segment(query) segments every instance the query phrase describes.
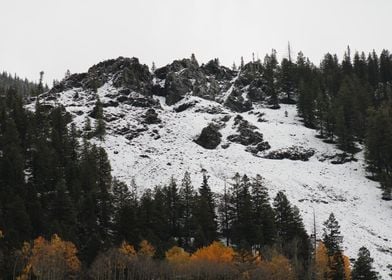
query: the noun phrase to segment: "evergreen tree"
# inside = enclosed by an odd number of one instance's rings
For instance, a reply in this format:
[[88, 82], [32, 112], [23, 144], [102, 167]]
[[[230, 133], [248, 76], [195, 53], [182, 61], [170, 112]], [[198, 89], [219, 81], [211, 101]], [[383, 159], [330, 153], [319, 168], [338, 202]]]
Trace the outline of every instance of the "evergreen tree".
[[97, 215], [101, 239], [104, 244], [110, 244], [111, 239], [111, 235], [112, 223], [111, 215], [113, 208], [113, 200], [111, 192], [112, 181], [111, 172], [111, 167], [106, 153], [104, 149], [93, 146], [92, 151], [96, 159], [97, 171], [96, 175], [97, 185], [96, 195], [97, 199]]
[[271, 246], [275, 241], [276, 237], [276, 229], [275, 224], [274, 213], [269, 201], [268, 191], [265, 185], [264, 180], [260, 175], [256, 175], [252, 182], [251, 190], [252, 202], [252, 223], [254, 226], [254, 238], [252, 243], [256, 245], [259, 250], [265, 245]]
[[218, 205], [218, 214], [220, 230], [223, 238], [225, 239], [226, 246], [230, 246], [230, 234], [231, 224], [230, 209], [231, 209], [230, 205], [231, 197], [229, 192], [227, 188], [226, 181], [225, 183], [223, 193], [221, 194]]
[[365, 247], [361, 247], [359, 250], [358, 257], [354, 264], [351, 277], [352, 277], [352, 280], [375, 280], [379, 279], [377, 272], [374, 270], [373, 265], [373, 258], [371, 258], [369, 250]]
[[276, 56], [276, 51], [274, 50], [273, 49], [271, 55], [266, 55], [265, 59], [264, 60], [264, 78], [266, 81], [266, 88], [267, 94], [270, 98], [269, 102], [272, 106], [272, 108], [278, 109], [279, 105], [278, 94], [276, 86], [276, 74], [278, 66], [278, 64]]
[[383, 199], [388, 200], [392, 200], [392, 163], [392, 108], [391, 103], [387, 102], [382, 104], [378, 110], [372, 107], [369, 111], [369, 116], [367, 124], [366, 138], [365, 142], [366, 146], [366, 158], [368, 166], [368, 169], [376, 179], [380, 180], [383, 193]]
[[203, 180], [201, 185], [198, 191], [199, 192], [196, 198], [195, 210], [194, 212], [196, 232], [195, 235], [195, 246], [198, 247], [206, 246], [208, 245], [217, 239], [217, 224], [215, 210], [215, 201], [212, 192], [208, 183], [208, 178], [205, 172], [203, 174]]
[[183, 247], [187, 250], [191, 249], [191, 241], [194, 234], [193, 215], [195, 200], [196, 195], [192, 184], [190, 175], [188, 171], [186, 171], [182, 180], [181, 187], [179, 192], [182, 210], [181, 225], [181, 234], [183, 238]]
[[132, 244], [137, 244], [142, 240], [139, 240], [140, 230], [139, 232], [138, 209], [138, 201], [134, 199], [132, 194], [128, 187], [125, 183], [121, 182], [114, 178], [112, 183], [113, 197], [113, 221], [114, 239], [115, 243], [119, 244], [124, 241], [126, 241]]
[[294, 89], [295, 83], [294, 85], [295, 80], [294, 76], [295, 68], [294, 70], [295, 65], [291, 62], [291, 60], [284, 58], [281, 63], [280, 73], [279, 77], [280, 79], [279, 83], [280, 83], [281, 90], [283, 94], [286, 94], [286, 100], [284, 100], [288, 103], [292, 103], [294, 102], [293, 98], [295, 94], [295, 87]]
[[340, 226], [333, 213], [331, 213], [328, 219], [324, 222], [324, 226], [323, 241], [328, 251], [329, 256], [331, 256], [338, 252], [342, 251], [341, 247], [343, 239], [341, 235], [340, 228]]
[[326, 247], [329, 258], [329, 263], [328, 263], [330, 270], [329, 275], [330, 279], [337, 280], [341, 279], [345, 279], [344, 261], [342, 251], [342, 244], [343, 238], [340, 231], [340, 226], [333, 213], [331, 213], [328, 219], [324, 222], [323, 237], [323, 241]]
[[77, 241], [76, 232], [76, 209], [70, 197], [66, 188], [66, 184], [64, 179], [60, 179], [55, 188], [55, 193], [52, 201], [50, 206], [51, 226], [51, 234], [58, 234], [67, 240]]
[[164, 191], [166, 199], [166, 203], [168, 210], [168, 222], [170, 229], [170, 236], [178, 239], [180, 236], [180, 219], [182, 215], [180, 197], [179, 190], [177, 186], [177, 184], [173, 176], [171, 178], [168, 186], [165, 186]]
[[106, 133], [106, 125], [104, 120], [103, 107], [103, 106], [99, 98], [98, 98], [91, 114], [92, 117], [96, 119], [95, 124], [94, 137], [95, 135], [98, 139], [103, 140]]

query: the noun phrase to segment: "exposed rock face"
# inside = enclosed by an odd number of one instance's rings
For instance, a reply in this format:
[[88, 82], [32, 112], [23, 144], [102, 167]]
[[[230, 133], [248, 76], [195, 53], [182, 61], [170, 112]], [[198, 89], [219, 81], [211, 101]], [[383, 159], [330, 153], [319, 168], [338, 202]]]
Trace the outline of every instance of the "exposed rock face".
[[152, 76], [149, 71], [148, 66], [140, 64], [138, 58], [130, 58], [118, 57], [120, 58], [107, 60], [99, 63], [90, 68], [87, 73], [78, 74], [74, 74], [64, 80], [59, 84], [52, 88], [51, 92], [55, 93], [63, 91], [67, 89], [80, 87], [86, 89], [95, 90], [111, 80], [116, 88], [123, 88], [140, 93], [147, 96], [151, 95], [152, 81]]
[[211, 60], [206, 64], [201, 66], [202, 70], [205, 74], [207, 76], [214, 76], [216, 80], [221, 81], [225, 81], [223, 80], [229, 81], [235, 77], [236, 73], [236, 72], [226, 67], [219, 65], [219, 63], [218, 59], [213, 59], [215, 60]]
[[158, 118], [158, 114], [157, 113], [154, 109], [151, 108], [147, 110], [144, 116], [144, 122], [147, 124], [154, 124], [161, 123], [161, 119]]
[[[259, 61], [247, 63], [238, 71], [221, 66], [218, 59], [214, 59], [200, 66], [194, 57], [190, 59], [175, 60], [170, 64], [157, 69], [152, 74], [146, 65], [140, 64], [138, 58], [128, 58], [121, 57], [101, 62], [93, 66], [85, 73], [71, 75], [52, 88], [49, 93], [51, 95], [71, 89], [79, 88], [93, 92], [105, 84], [110, 82], [115, 87], [119, 89], [118, 96], [109, 97], [114, 101], [103, 105], [109, 107], [118, 106], [119, 102], [138, 107], [150, 107], [156, 105], [152, 96], [163, 96], [167, 105], [174, 105], [188, 95], [196, 96], [221, 103], [236, 112], [245, 112], [251, 110], [253, 102], [264, 102], [269, 100], [268, 89], [263, 74], [263, 66]], [[135, 98], [135, 94], [140, 95]]]
[[198, 103], [194, 101], [192, 102], [184, 103], [175, 108], [174, 109], [175, 112], [179, 113], [184, 111], [195, 106]]
[[247, 146], [247, 151], [254, 153], [258, 153], [259, 151], [263, 151], [269, 149], [270, 147], [269, 143], [264, 141], [262, 133], [258, 132], [256, 127], [252, 125], [247, 121], [243, 119], [239, 114], [234, 120], [235, 121], [234, 125], [237, 126], [237, 130], [239, 134], [230, 135], [227, 138], [228, 141], [237, 143], [242, 145]]
[[298, 146], [293, 146], [288, 148], [276, 150], [277, 151], [272, 151], [268, 154], [264, 156], [265, 158], [272, 159], [279, 159], [277, 160], [288, 159], [293, 160], [308, 161], [310, 157], [312, 157], [315, 153], [316, 152], [312, 149], [306, 149], [302, 147]]
[[231, 79], [234, 77], [234, 72], [225, 67], [219, 66], [219, 63], [216, 59], [211, 61], [205, 65], [199, 66], [196, 60], [191, 59], [175, 60], [173, 63], [164, 67], [157, 69], [154, 74], [158, 80], [164, 81], [164, 85], [154, 85], [153, 90], [155, 95], [166, 96], [166, 105], [172, 105], [181, 100], [186, 94], [190, 94], [210, 100], [216, 100], [220, 93], [229, 88]]
[[252, 109], [252, 104], [249, 100], [245, 100], [241, 92], [236, 90], [233, 90], [231, 94], [229, 95], [224, 104], [226, 106], [232, 110], [236, 112], [244, 112], [248, 111]]
[[215, 149], [221, 142], [221, 138], [222, 136], [217, 126], [213, 124], [209, 124], [208, 126], [204, 128], [199, 136], [195, 141], [196, 143], [206, 149]]

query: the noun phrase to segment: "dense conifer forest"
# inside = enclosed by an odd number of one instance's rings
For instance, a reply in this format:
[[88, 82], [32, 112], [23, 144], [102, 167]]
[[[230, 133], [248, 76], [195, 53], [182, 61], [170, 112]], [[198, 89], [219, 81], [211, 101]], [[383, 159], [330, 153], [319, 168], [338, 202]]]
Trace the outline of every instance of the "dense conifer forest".
[[[170, 177], [160, 186], [128, 185], [113, 177], [107, 153], [98, 143], [105, 140], [105, 124], [102, 105], [98, 99], [92, 116], [97, 121], [88, 124], [81, 130], [71, 123], [71, 117], [60, 103], [54, 109], [47, 106], [38, 96], [48, 89], [40, 82], [36, 84], [2, 73], [0, 80], [0, 279], [337, 279], [377, 279], [369, 251], [363, 247], [356, 256], [345, 256], [343, 249], [339, 223], [332, 212], [324, 224], [323, 237], [305, 230], [298, 208], [281, 192], [270, 199], [267, 185], [261, 174], [253, 178], [243, 174], [234, 174], [220, 193], [213, 192], [207, 171], [200, 169], [201, 185], [194, 185], [188, 171], [180, 178]], [[392, 56], [388, 51], [353, 54], [348, 47], [341, 62], [336, 55], [326, 54], [319, 66], [314, 65], [300, 52], [296, 61], [285, 57], [279, 64], [274, 51], [266, 56], [264, 61], [256, 60], [239, 66], [263, 73], [267, 86], [270, 106], [278, 108], [281, 103], [297, 104], [298, 113], [303, 119], [304, 125], [317, 130], [320, 138], [329, 143], [335, 143], [344, 153], [343, 160], [352, 161], [359, 149], [365, 148], [369, 177], [379, 182], [385, 200], [392, 200]], [[25, 105], [36, 95], [34, 110], [26, 110]], [[351, 265], [349, 257], [356, 259]]]

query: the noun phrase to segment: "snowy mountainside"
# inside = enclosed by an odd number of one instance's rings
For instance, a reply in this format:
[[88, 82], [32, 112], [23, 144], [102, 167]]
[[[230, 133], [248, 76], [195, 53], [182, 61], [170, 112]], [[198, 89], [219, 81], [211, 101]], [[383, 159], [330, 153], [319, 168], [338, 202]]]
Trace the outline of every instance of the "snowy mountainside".
[[[323, 223], [332, 211], [340, 222], [346, 252], [350, 257], [355, 258], [359, 248], [364, 245], [370, 250], [383, 279], [388, 279], [388, 264], [392, 264], [392, 226], [390, 222], [392, 210], [390, 203], [380, 199], [381, 193], [376, 182], [366, 179], [363, 151], [355, 155], [356, 161], [349, 161], [342, 164], [335, 164], [342, 152], [333, 145], [325, 143], [316, 137], [316, 131], [304, 127], [297, 115], [295, 105], [281, 105], [281, 109], [273, 110], [258, 102], [252, 102], [249, 110], [234, 110], [232, 105], [228, 107], [224, 99], [231, 95], [232, 91], [239, 91], [242, 99], [248, 99], [250, 85], [245, 83], [240, 87], [237, 81], [240, 74], [223, 72], [221, 79], [208, 77], [219, 90], [215, 93], [211, 93], [209, 86], [202, 95], [194, 94], [190, 84], [179, 94], [178, 89], [185, 85], [173, 87], [167, 85], [166, 76], [155, 77], [151, 87], [142, 82], [124, 94], [124, 86], [120, 87], [115, 84], [112, 76], [99, 83], [95, 94], [82, 83], [63, 86], [43, 96], [46, 105], [62, 104], [73, 117], [73, 121], [79, 128], [83, 127], [87, 116], [94, 122], [90, 115], [98, 96], [104, 107], [104, 113], [107, 130], [105, 141], [91, 140], [106, 149], [112, 166], [114, 176], [128, 183], [134, 178], [141, 189], [167, 183], [171, 175], [180, 180], [185, 171], [189, 171], [196, 188], [201, 182], [200, 170], [204, 169], [208, 172], [211, 187], [216, 191], [222, 190], [224, 185], [237, 172], [250, 176], [261, 175], [266, 179], [272, 198], [280, 189], [284, 191], [292, 203], [299, 207], [309, 234], [313, 228], [313, 210], [316, 216], [317, 235], [321, 239]], [[219, 134], [218, 145], [212, 149], [207, 149], [195, 143], [203, 129], [212, 123]], [[244, 139], [255, 138], [256, 142], [248, 145], [228, 139], [238, 139], [232, 135], [240, 135], [241, 123], [246, 135]], [[157, 94], [161, 91], [151, 89], [151, 94], [147, 92], [156, 85], [174, 90], [172, 101], [167, 104], [168, 94]], [[300, 157], [288, 159], [287, 151], [300, 153]], [[183, 75], [184, 71], [180, 64], [175, 75]], [[259, 145], [263, 141], [269, 143], [258, 150]], [[196, 79], [203, 80], [204, 76], [200, 73]], [[146, 121], [148, 115], [152, 117], [153, 121]]]

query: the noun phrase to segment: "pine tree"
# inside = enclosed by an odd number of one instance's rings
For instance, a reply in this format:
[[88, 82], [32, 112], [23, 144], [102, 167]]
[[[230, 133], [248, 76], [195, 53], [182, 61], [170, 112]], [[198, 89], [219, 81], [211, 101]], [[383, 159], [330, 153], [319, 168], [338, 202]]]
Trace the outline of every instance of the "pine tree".
[[97, 171], [96, 177], [97, 183], [97, 188], [96, 192], [97, 198], [97, 216], [98, 220], [101, 239], [104, 244], [110, 243], [111, 237], [112, 222], [111, 215], [113, 208], [113, 200], [111, 192], [112, 181], [111, 172], [111, 168], [109, 160], [107, 155], [104, 149], [93, 146], [92, 151], [96, 157]]
[[195, 246], [198, 247], [206, 246], [217, 239], [217, 224], [215, 210], [215, 201], [212, 192], [208, 183], [208, 178], [206, 173], [204, 171], [203, 176], [203, 180], [201, 185], [198, 191], [199, 192], [196, 198], [196, 202], [194, 214], [196, 231], [195, 236]]
[[275, 224], [274, 213], [269, 201], [268, 191], [265, 185], [264, 180], [260, 175], [256, 175], [252, 182], [251, 190], [252, 204], [252, 222], [254, 226], [254, 238], [252, 243], [255, 244], [257, 249], [261, 250], [262, 246], [267, 245], [271, 246], [275, 242], [276, 236], [276, 229]]
[[76, 209], [70, 197], [66, 188], [66, 184], [64, 179], [60, 179], [55, 187], [55, 192], [53, 200], [50, 206], [51, 225], [52, 229], [52, 234], [58, 234], [67, 240], [77, 241], [76, 232]]
[[170, 227], [170, 236], [175, 238], [179, 238], [180, 236], [180, 219], [182, 215], [180, 200], [179, 190], [178, 189], [177, 184], [173, 176], [172, 176], [169, 183], [164, 189], [166, 199], [166, 203], [168, 210], [168, 214], [169, 214], [168, 218], [168, 223]]
[[392, 199], [391, 191], [392, 192], [392, 168], [391, 164], [392, 160], [392, 107], [390, 103], [386, 102], [381, 105], [378, 110], [371, 108], [369, 111], [369, 115], [367, 124], [365, 144], [366, 144], [366, 160], [368, 165], [368, 169], [376, 179], [380, 180], [383, 193], [383, 199], [388, 200]]
[[375, 280], [379, 279], [378, 274], [374, 269], [373, 266], [373, 262], [374, 262], [373, 258], [371, 258], [369, 250], [365, 247], [361, 247], [359, 250], [358, 257], [354, 264], [351, 277], [352, 277], [352, 280]]
[[291, 233], [293, 218], [293, 212], [291, 205], [286, 196], [283, 192], [279, 191], [276, 196], [273, 203], [275, 215], [275, 220], [278, 240], [282, 243], [287, 243], [292, 237]]
[[139, 232], [138, 209], [138, 201], [134, 199], [132, 194], [128, 187], [125, 183], [121, 182], [114, 178], [112, 183], [113, 197], [113, 219], [114, 239], [117, 244], [119, 244], [124, 241], [130, 242], [132, 244], [137, 244], [140, 242], [139, 238], [140, 232]]
[[222, 237], [226, 240], [226, 246], [230, 246], [230, 234], [231, 224], [230, 209], [230, 205], [231, 197], [229, 192], [227, 188], [226, 181], [225, 183], [223, 192], [221, 195], [219, 199], [218, 208], [218, 212], [219, 224]]
[[192, 184], [190, 175], [188, 171], [186, 171], [183, 178], [181, 183], [181, 187], [179, 192], [181, 205], [182, 209], [181, 226], [181, 234], [183, 238], [183, 247], [187, 250], [191, 249], [191, 240], [194, 235], [193, 215], [195, 200], [196, 195]]
[[104, 139], [106, 132], [106, 123], [105, 125], [103, 110], [103, 106], [99, 98], [98, 98], [94, 108], [91, 114], [92, 117], [96, 119], [95, 124], [94, 136], [95, 136], [100, 140], [104, 140]]
[[324, 222], [323, 237], [323, 241], [328, 251], [329, 256], [331, 256], [338, 252], [342, 250], [341, 246], [342, 244], [343, 238], [340, 231], [340, 226], [333, 213], [331, 213], [328, 219]]
[[342, 251], [342, 244], [343, 238], [340, 231], [340, 226], [333, 213], [331, 213], [328, 219], [324, 223], [323, 243], [324, 243], [327, 249], [328, 255], [330, 257], [329, 266], [330, 270], [329, 275], [330, 279], [336, 280], [345, 279], [345, 273], [343, 256]]
[[271, 55], [266, 55], [265, 59], [264, 60], [264, 78], [266, 81], [266, 88], [267, 94], [270, 98], [269, 102], [272, 107], [272, 108], [277, 109], [279, 108], [278, 92], [277, 91], [275, 79], [276, 79], [276, 75], [278, 64], [276, 56], [276, 51], [274, 50], [273, 49]]
[[286, 102], [288, 103], [292, 103], [294, 102], [293, 98], [295, 93], [294, 82], [294, 71], [295, 73], [294, 65], [291, 61], [291, 60], [284, 58], [281, 62], [281, 66], [280, 70], [279, 81], [282, 93], [286, 94]]

